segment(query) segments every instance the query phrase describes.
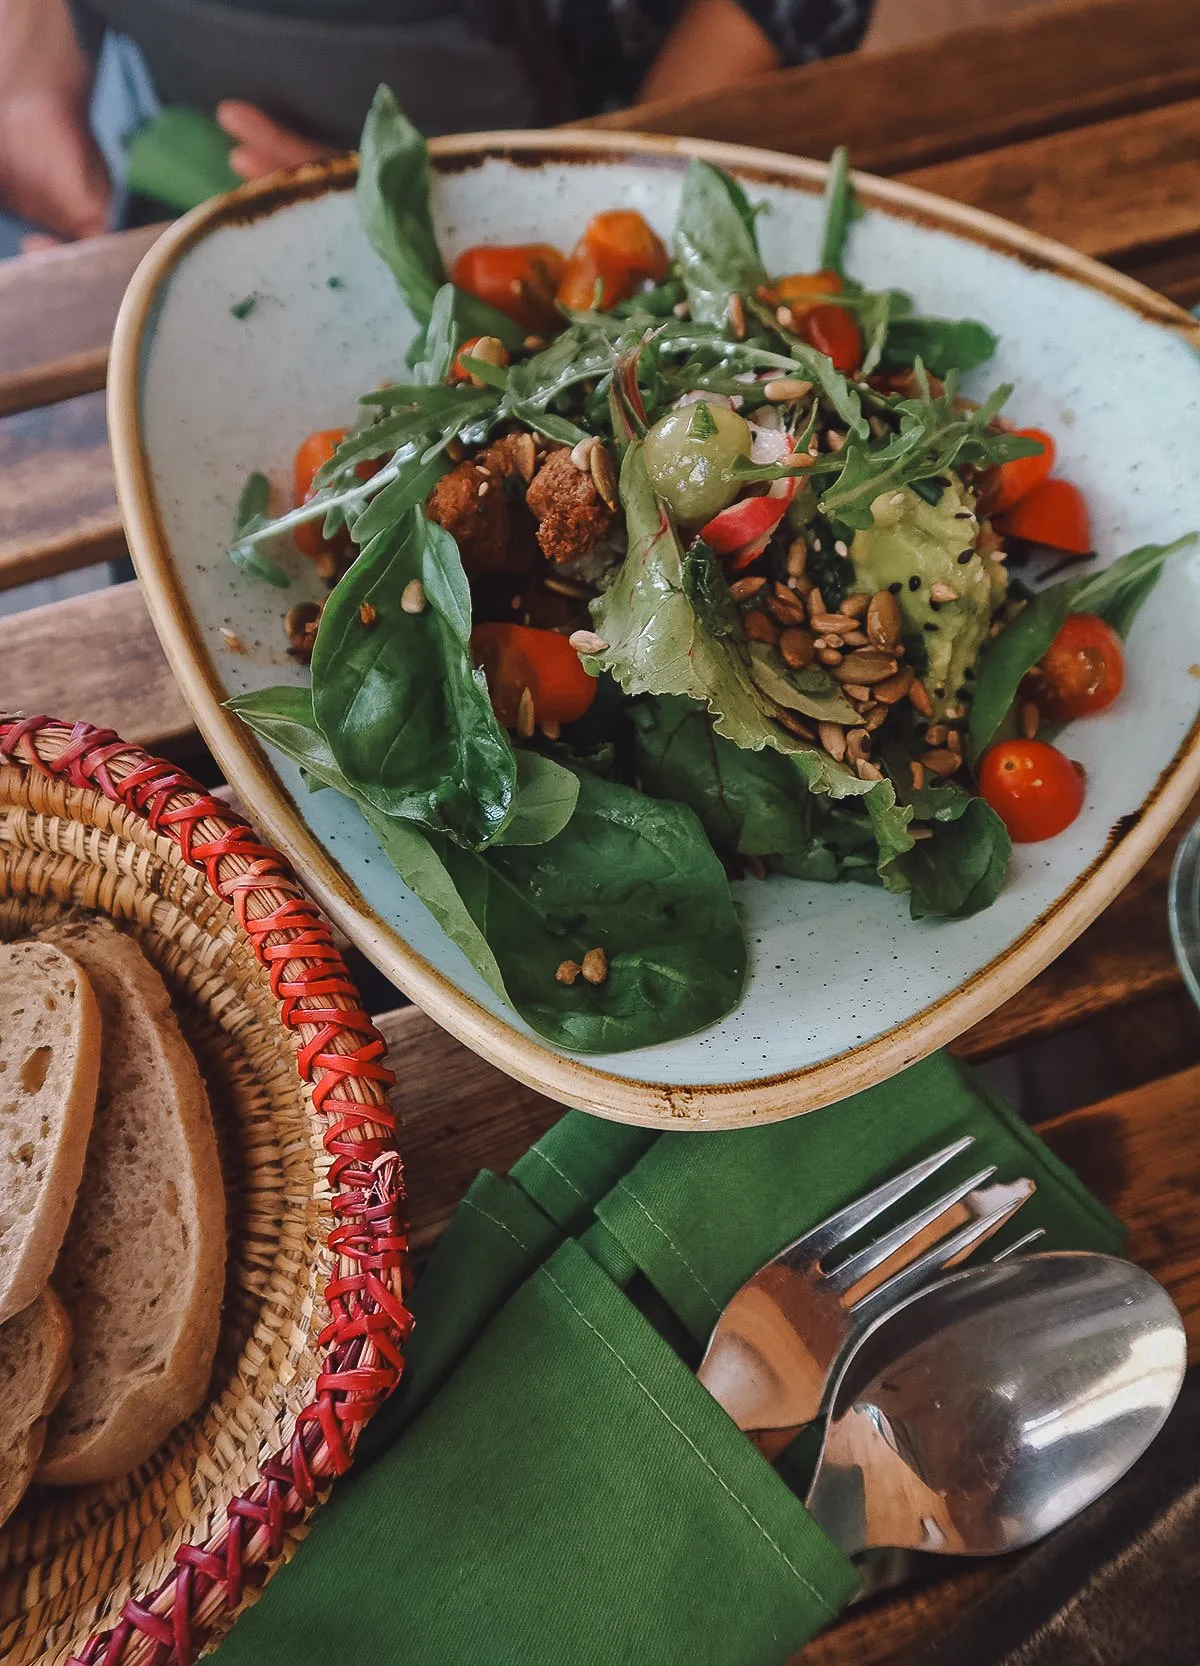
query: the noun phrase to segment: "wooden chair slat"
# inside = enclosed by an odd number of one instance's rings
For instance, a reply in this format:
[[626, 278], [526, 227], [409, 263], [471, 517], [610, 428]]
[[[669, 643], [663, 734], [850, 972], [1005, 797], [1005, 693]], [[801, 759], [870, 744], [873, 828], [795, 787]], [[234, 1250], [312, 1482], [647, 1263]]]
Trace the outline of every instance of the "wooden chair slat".
[[84, 720], [102, 727], [111, 727], [125, 739], [172, 758], [194, 757], [203, 749], [190, 714], [155, 636], [137, 584], [130, 582], [0, 618], [0, 710]]
[[113, 321], [130, 275], [162, 227], [151, 227], [104, 236], [0, 263], [0, 415], [103, 388]]
[[103, 392], [93, 392], [59, 403], [0, 418], [0, 589], [114, 559], [125, 553], [125, 541], [117, 505], [106, 431]]
[[1045, 8], [1045, 14], [1023, 11], [990, 24], [963, 30], [936, 42], [817, 63], [683, 100], [665, 100], [607, 114], [582, 125], [676, 133], [824, 157], [839, 143], [849, 143], [859, 167], [889, 173], [1167, 103], [1200, 93], [1200, 42], [1192, 0], [1108, 0], [1085, 8]]
[[1195, 189], [1200, 160], [1200, 97], [905, 173], [906, 182], [982, 208], [1092, 255], [1128, 259], [1133, 252], [1200, 236], [1200, 193]]

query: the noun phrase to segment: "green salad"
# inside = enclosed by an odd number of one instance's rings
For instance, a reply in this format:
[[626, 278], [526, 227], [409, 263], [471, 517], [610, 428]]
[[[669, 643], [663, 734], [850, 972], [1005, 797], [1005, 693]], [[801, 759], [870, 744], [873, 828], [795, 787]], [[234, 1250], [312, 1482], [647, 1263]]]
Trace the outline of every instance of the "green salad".
[[[364, 129], [356, 200], [363, 229], [420, 329], [403, 365], [381, 344], [380, 377], [350, 428], [308, 435], [297, 454], [294, 507], [274, 515], [267, 479], [251, 475], [238, 508], [230, 559], [264, 583], [289, 584], [277, 558], [292, 542], [314, 561], [328, 594], [287, 609], [284, 628], [311, 686], [269, 688], [228, 702], [255, 733], [360, 810], [395, 868], [494, 991], [537, 1033], [565, 1050], [614, 1052], [669, 1040], [712, 1024], [739, 1003], [748, 958], [731, 879], [867, 882], [907, 896], [913, 918], [960, 919], [990, 905], [1005, 882], [1013, 838], [1050, 838], [1074, 819], [1086, 791], [1080, 772], [1048, 738], [1053, 724], [1100, 709], [1121, 693], [1121, 638], [1172, 549], [1148, 546], [1090, 576], [1087, 510], [1075, 486], [1054, 476], [1052, 439], [1003, 422], [1004, 386], [979, 405], [960, 396], [958, 377], [991, 357], [996, 339], [981, 322], [923, 317], [904, 293], [863, 289], [846, 267], [857, 209], [844, 152], [830, 166], [822, 247], [796, 250], [795, 273], [768, 274], [758, 250], [758, 209], [735, 180], [705, 162], [689, 161], [670, 248], [631, 210], [596, 214], [566, 255], [547, 244], [463, 249], [449, 270], [433, 229], [426, 144], [381, 88]], [[1067, 577], [1033, 590], [1031, 562], [1070, 566]]]

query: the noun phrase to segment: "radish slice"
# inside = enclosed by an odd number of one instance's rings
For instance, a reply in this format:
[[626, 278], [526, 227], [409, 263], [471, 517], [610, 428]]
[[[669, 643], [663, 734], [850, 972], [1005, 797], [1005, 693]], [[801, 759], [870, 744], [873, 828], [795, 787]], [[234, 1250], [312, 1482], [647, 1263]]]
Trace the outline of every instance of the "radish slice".
[[[784, 516], [796, 489], [797, 479], [793, 474], [773, 481], [766, 494], [741, 498], [717, 514], [701, 530], [700, 536], [714, 552], [726, 560], [731, 570], [739, 570], [763, 552], [774, 531]], [[780, 457], [794, 452], [794, 441], [790, 435], [780, 433], [781, 444]], [[774, 439], [774, 431], [762, 430], [764, 434]]]

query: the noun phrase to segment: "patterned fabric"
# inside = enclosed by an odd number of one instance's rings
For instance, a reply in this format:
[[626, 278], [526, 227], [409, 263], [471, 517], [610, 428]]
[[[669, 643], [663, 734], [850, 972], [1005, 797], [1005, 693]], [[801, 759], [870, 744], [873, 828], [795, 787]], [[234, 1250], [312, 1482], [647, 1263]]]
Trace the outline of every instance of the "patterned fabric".
[[[571, 101], [579, 116], [635, 102], [642, 79], [684, 6], [684, 0], [607, 0], [602, 6], [579, 0], [543, 0], [558, 40], [564, 65], [573, 82]], [[870, 18], [873, 0], [738, 0], [771, 41], [787, 66], [853, 50], [859, 44]]]

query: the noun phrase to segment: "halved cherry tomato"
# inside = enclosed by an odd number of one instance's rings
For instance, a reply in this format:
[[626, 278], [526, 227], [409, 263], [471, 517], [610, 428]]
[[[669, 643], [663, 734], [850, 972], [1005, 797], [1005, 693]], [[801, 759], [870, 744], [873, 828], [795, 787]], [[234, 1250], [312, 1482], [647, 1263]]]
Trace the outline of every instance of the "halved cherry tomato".
[[659, 281], [666, 273], [670, 261], [664, 245], [641, 215], [633, 210], [617, 210], [595, 215], [569, 257], [559, 283], [557, 297], [559, 304], [572, 310], [605, 309], [632, 295], [642, 280]]
[[495, 338], [476, 336], [464, 341], [455, 354], [452, 363], [450, 377], [452, 383], [468, 382], [472, 381], [472, 372], [463, 362], [466, 357], [478, 356], [476, 351], [482, 343], [487, 343], [487, 349], [482, 356], [487, 362], [506, 367], [511, 361], [510, 356], [502, 344]]
[[1077, 818], [1084, 801], [1084, 779], [1078, 767], [1056, 748], [1040, 740], [1015, 739], [995, 744], [984, 756], [978, 777], [982, 795], [1003, 821], [1013, 841], [1036, 842], [1058, 835]]
[[529, 690], [533, 722], [571, 722], [583, 716], [595, 698], [598, 682], [587, 672], [567, 638], [559, 633], [521, 625], [496, 622], [477, 625], [470, 636], [474, 657], [485, 672], [492, 704], [500, 723], [509, 728], [516, 728], [523, 691]]
[[[293, 505], [299, 508], [313, 496], [313, 481], [317, 472], [332, 456], [345, 437], [346, 430], [342, 428], [313, 432], [302, 442], [295, 455], [293, 478]], [[298, 525], [292, 533], [299, 551], [313, 560], [329, 547], [321, 532], [321, 520], [315, 520]]]
[[490, 305], [530, 332], [554, 332], [562, 323], [554, 304], [555, 291], [561, 278], [564, 262], [562, 254], [548, 243], [510, 246], [481, 245], [466, 249], [455, 261], [450, 277], [456, 286]]
[[839, 273], [827, 269], [814, 272], [784, 275], [778, 278], [768, 287], [771, 299], [777, 304], [785, 304], [795, 313], [819, 303], [822, 297], [841, 293], [845, 286]]
[[996, 527], [1001, 533], [1073, 554], [1088, 555], [1092, 550], [1090, 519], [1086, 503], [1079, 489], [1067, 481], [1051, 478], [1043, 481], [1022, 497], [1018, 503], [997, 518]]
[[854, 373], [863, 360], [863, 343], [861, 333], [853, 315], [843, 307], [830, 303], [820, 303], [809, 308], [799, 320], [799, 332], [804, 340], [831, 359], [835, 368], [844, 374]]
[[1043, 430], [1029, 428], [1015, 431], [1021, 437], [1039, 441], [1043, 448], [1041, 452], [998, 465], [984, 477], [980, 507], [986, 515], [996, 516], [1011, 508], [1048, 478], [1053, 467], [1056, 453], [1053, 438]]
[[1120, 638], [1112, 627], [1097, 614], [1069, 614], [1031, 680], [1031, 693], [1042, 714], [1053, 720], [1063, 721], [1099, 712], [1113, 703], [1123, 688], [1125, 671], [1124, 652]]

